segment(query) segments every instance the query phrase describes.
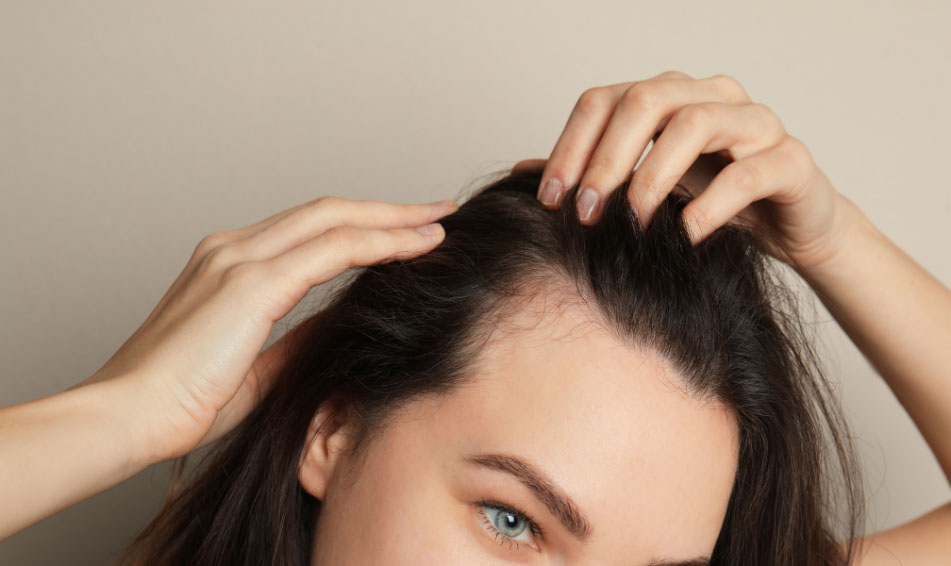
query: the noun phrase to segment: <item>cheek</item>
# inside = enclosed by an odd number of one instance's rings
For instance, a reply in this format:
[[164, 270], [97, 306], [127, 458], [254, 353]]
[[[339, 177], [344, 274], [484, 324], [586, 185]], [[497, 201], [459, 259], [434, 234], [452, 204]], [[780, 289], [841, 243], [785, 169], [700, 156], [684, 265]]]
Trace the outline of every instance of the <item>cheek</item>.
[[355, 482], [332, 482], [318, 522], [313, 566], [406, 566], [487, 564], [484, 553], [477, 547], [471, 524], [476, 521], [467, 510], [467, 506], [454, 497], [446, 486], [436, 459], [411, 443], [404, 443], [398, 451], [384, 446], [370, 455]]

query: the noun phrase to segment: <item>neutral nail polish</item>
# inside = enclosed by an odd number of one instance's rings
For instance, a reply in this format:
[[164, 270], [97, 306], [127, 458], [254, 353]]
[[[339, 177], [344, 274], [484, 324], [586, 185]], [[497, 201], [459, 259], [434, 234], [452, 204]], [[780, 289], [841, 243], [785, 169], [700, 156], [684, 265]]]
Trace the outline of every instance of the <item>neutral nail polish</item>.
[[541, 192], [540, 197], [541, 202], [544, 204], [553, 206], [557, 203], [563, 188], [562, 182], [556, 178], [552, 178], [546, 181]]
[[439, 234], [443, 231], [443, 227], [438, 223], [433, 223], [425, 225], [415, 228], [419, 233], [427, 236], [431, 236]]
[[577, 207], [580, 220], [587, 221], [597, 204], [599, 197], [598, 193], [592, 188], [588, 187], [583, 190], [578, 197], [577, 202]]

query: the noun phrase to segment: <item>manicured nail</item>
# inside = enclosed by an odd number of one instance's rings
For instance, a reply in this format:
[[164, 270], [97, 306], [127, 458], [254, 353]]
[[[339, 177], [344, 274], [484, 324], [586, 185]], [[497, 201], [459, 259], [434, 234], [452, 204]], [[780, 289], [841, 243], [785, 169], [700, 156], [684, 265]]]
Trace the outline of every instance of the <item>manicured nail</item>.
[[563, 189], [563, 184], [558, 178], [551, 178], [546, 181], [540, 194], [540, 199], [543, 204], [550, 205], [556, 205]]
[[425, 225], [415, 228], [419, 233], [428, 236], [435, 235], [439, 234], [443, 230], [442, 226], [438, 223], [433, 223]]
[[577, 206], [580, 220], [585, 221], [589, 218], [592, 212], [597, 204], [599, 197], [598, 193], [593, 189], [589, 187], [582, 191], [577, 200]]

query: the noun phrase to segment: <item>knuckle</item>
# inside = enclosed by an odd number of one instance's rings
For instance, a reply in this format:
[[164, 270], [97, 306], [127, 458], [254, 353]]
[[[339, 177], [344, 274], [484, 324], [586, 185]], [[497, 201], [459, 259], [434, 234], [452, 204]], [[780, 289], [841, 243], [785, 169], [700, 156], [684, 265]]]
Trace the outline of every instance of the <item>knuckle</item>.
[[205, 255], [202, 261], [202, 268], [206, 271], [218, 272], [223, 271], [240, 262], [240, 252], [234, 243], [225, 243], [214, 248]]
[[719, 73], [712, 76], [711, 79], [713, 82], [722, 86], [730, 88], [734, 88], [739, 85], [739, 81], [733, 77], [729, 75], [723, 73]]
[[247, 261], [234, 264], [226, 268], [222, 273], [222, 281], [226, 283], [241, 282], [258, 279], [263, 273], [265, 269], [262, 263], [255, 261]]
[[332, 227], [323, 233], [321, 237], [327, 245], [336, 251], [341, 253], [345, 253], [349, 251], [355, 243], [356, 230], [352, 227], [347, 225], [338, 225]]
[[724, 93], [728, 94], [731, 98], [742, 99], [749, 99], [745, 89], [739, 81], [730, 75], [722, 74], [717, 74], [710, 77], [710, 79], [717, 89]]
[[713, 120], [712, 114], [712, 110], [707, 104], [689, 104], [679, 109], [671, 119], [687, 127], [691, 130], [702, 130], [708, 128]]
[[671, 79], [669, 78], [678, 79], [691, 79], [692, 77], [680, 71], [671, 69], [666, 71], [659, 74], [654, 78]]
[[813, 166], [813, 158], [810, 151], [804, 142], [798, 138], [787, 134], [778, 145], [777, 148], [786, 158], [790, 160], [798, 167], [804, 168]]
[[733, 186], [747, 194], [754, 194], [760, 185], [762, 177], [762, 174], [759, 169], [747, 163], [738, 161], [728, 165], [731, 169], [730, 173]]
[[763, 121], [770, 127], [774, 129], [785, 129], [778, 115], [768, 106], [760, 102], [754, 102], [750, 105], [759, 118]]
[[199, 256], [204, 256], [216, 248], [233, 239], [233, 234], [229, 231], [219, 231], [207, 235], [202, 238], [196, 246], [194, 255]]
[[601, 152], [591, 157], [587, 167], [586, 180], [614, 171], [618, 166], [618, 160], [614, 157], [605, 153]]
[[771, 115], [770, 116], [775, 115], [770, 107], [764, 103], [757, 101], [748, 104], [752, 109], [763, 116]]
[[601, 87], [593, 87], [584, 91], [580, 96], [576, 104], [576, 108], [578, 112], [584, 115], [596, 114], [606, 109], [608, 105], [607, 94]]
[[652, 108], [656, 101], [656, 88], [653, 82], [647, 81], [634, 84], [623, 93], [623, 99], [626, 104], [648, 109]]

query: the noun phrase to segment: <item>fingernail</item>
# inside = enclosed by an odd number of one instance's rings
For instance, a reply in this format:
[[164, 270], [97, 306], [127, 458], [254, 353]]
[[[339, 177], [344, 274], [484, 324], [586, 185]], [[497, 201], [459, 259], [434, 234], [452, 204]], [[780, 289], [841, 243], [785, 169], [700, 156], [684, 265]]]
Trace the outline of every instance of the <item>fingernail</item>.
[[589, 187], [584, 189], [577, 199], [577, 206], [580, 220], [585, 221], [589, 218], [597, 203], [599, 198], [598, 192]]
[[540, 199], [543, 204], [550, 205], [554, 205], [557, 203], [563, 188], [562, 182], [556, 178], [551, 178], [546, 181], [540, 194]]
[[428, 236], [439, 234], [443, 230], [442, 226], [438, 223], [433, 223], [425, 225], [415, 228], [419, 233]]

